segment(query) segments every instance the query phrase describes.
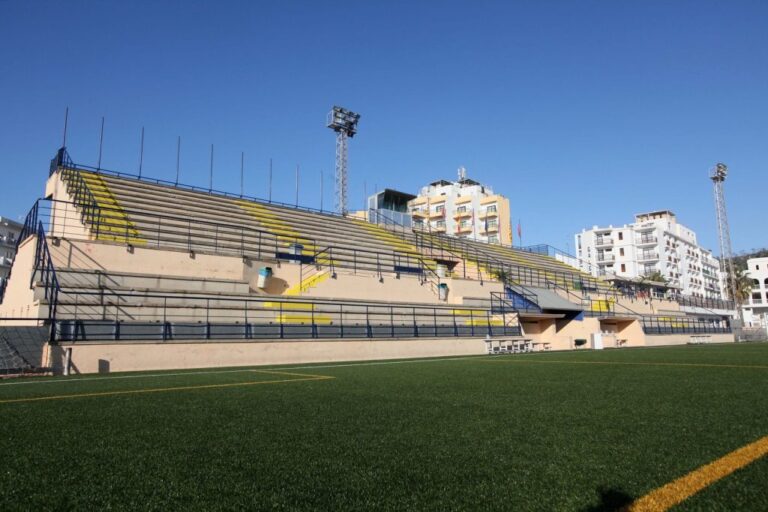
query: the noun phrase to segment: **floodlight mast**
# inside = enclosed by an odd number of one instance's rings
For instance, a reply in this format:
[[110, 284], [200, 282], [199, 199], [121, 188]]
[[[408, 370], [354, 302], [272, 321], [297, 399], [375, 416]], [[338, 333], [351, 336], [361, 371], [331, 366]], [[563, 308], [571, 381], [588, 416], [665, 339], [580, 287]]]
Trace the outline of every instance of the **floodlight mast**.
[[[710, 177], [714, 185], [714, 191], [719, 243], [721, 272], [725, 275], [727, 292], [731, 300], [736, 303], [736, 287], [732, 248], [724, 194], [724, 183], [728, 173], [728, 168], [724, 163], [719, 163], [711, 170]], [[741, 309], [736, 305], [738, 318], [741, 319]]]
[[356, 133], [360, 115], [349, 110], [335, 105], [328, 115], [327, 126], [336, 132], [336, 167], [335, 171], [336, 199], [336, 211], [345, 216], [348, 212], [347, 198], [348, 180], [348, 138], [352, 138]]

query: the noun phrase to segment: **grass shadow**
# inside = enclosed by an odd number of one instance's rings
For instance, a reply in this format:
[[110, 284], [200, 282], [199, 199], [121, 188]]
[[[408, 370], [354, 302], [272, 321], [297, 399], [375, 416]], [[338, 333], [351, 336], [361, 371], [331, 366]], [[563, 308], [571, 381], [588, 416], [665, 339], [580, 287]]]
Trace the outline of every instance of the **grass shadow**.
[[582, 509], [582, 512], [606, 512], [623, 510], [635, 500], [632, 496], [620, 489], [612, 488], [598, 488], [599, 500], [597, 504]]

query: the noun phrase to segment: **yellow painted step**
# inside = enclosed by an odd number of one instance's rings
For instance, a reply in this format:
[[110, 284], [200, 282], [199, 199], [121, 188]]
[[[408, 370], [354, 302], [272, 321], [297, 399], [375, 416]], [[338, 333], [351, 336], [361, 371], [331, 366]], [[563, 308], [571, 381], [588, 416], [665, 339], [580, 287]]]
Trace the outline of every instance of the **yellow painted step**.
[[473, 326], [483, 326], [481, 327], [490, 326], [503, 326], [504, 324], [502, 320], [496, 319], [491, 319], [490, 321], [486, 318], [482, 318], [480, 319], [467, 319], [464, 321], [464, 325]]
[[285, 295], [292, 296], [300, 295], [301, 293], [306, 291], [313, 287], [314, 287], [327, 280], [331, 274], [329, 269], [325, 269], [309, 276], [305, 278], [299, 283], [292, 286], [285, 291]]
[[313, 303], [301, 302], [265, 302], [264, 305], [265, 308], [277, 309], [281, 309], [284, 311], [312, 311], [313, 307]]
[[329, 325], [333, 323], [332, 317], [327, 315], [317, 315], [319, 314], [312, 315], [292, 313], [277, 314], [277, 321], [286, 324], [306, 324], [311, 325], [312, 323], [317, 324]]
[[295, 228], [262, 205], [252, 202], [244, 200], [236, 200], [235, 203], [239, 205], [241, 209], [253, 217], [262, 228], [268, 232], [274, 234], [278, 240], [285, 248], [294, 243], [298, 243], [304, 246], [302, 250], [302, 254], [307, 255], [313, 255], [316, 251], [316, 246], [311, 240], [301, 235]]
[[134, 224], [130, 220], [102, 177], [96, 173], [80, 172], [81, 176], [101, 211], [101, 215], [95, 219], [99, 226], [91, 226], [91, 230], [97, 240], [137, 244], [143, 244], [147, 243], [140, 235]]

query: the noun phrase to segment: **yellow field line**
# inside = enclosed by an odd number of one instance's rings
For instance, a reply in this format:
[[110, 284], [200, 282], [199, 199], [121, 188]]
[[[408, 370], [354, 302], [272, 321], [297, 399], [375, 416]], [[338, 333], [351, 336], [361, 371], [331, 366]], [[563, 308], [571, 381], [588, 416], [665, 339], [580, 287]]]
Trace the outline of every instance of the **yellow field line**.
[[518, 363], [522, 364], [529, 363], [577, 364], [617, 365], [663, 366], [690, 367], [734, 368], [768, 369], [768, 366], [760, 365], [741, 365], [719, 364], [697, 363], [681, 363], [659, 362], [630, 362], [608, 361], [579, 361], [557, 360], [534, 360], [514, 359], [510, 358], [506, 359], [495, 359], [484, 360], [484, 362], [499, 362]]
[[273, 384], [297, 382], [336, 379], [332, 376], [316, 375], [260, 370], [252, 370], [255, 372], [279, 375], [294, 376], [299, 376], [303, 378], [298, 378], [274, 380], [216, 384], [189, 386], [183, 386], [160, 388], [150, 388], [142, 389], [87, 393], [72, 394], [48, 396], [0, 400], [0, 404], [29, 402], [66, 399], [88, 397], [96, 397], [137, 394], [193, 390], [222, 388], [248, 386], [266, 384]]
[[266, 370], [252, 369], [251, 372], [279, 375], [293, 376], [304, 377], [312, 377], [318, 379], [334, 379], [335, 377], [323, 375], [317, 375], [302, 373], [287, 372], [283, 371], [273, 370]]
[[673, 481], [653, 491], [629, 505], [625, 510], [631, 512], [664, 511], [678, 504], [726, 476], [768, 454], [768, 435], [754, 442], [736, 450]]

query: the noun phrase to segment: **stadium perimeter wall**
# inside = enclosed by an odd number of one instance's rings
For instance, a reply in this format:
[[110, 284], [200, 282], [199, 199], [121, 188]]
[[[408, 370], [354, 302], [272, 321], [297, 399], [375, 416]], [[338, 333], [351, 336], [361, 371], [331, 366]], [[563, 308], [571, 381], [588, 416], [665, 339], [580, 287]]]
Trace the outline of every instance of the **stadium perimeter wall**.
[[700, 335], [684, 334], [650, 335], [645, 335], [645, 346], [658, 346], [681, 345], [687, 344], [693, 341], [692, 337], [703, 337], [707, 339], [706, 343], [731, 343], [735, 342], [734, 334], [704, 334]]
[[236, 342], [220, 342], [208, 343], [179, 341], [162, 343], [63, 344], [51, 347], [50, 359], [54, 373], [63, 373], [65, 349], [72, 348], [71, 373], [99, 373], [136, 371], [293, 364], [449, 356], [481, 355], [486, 352], [484, 339], [451, 338], [444, 339], [360, 340], [324, 341]]

